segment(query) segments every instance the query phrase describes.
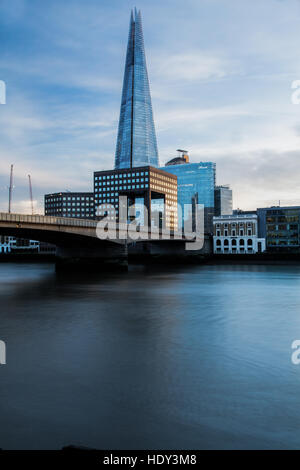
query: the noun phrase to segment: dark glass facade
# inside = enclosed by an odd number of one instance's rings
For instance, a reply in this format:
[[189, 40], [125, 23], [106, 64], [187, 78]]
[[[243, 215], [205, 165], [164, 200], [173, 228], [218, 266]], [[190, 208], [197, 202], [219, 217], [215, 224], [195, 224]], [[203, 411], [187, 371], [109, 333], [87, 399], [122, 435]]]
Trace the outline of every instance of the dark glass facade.
[[232, 207], [232, 190], [227, 186], [216, 186], [215, 191], [215, 216], [227, 215], [231, 215], [233, 210]]
[[90, 192], [61, 192], [59, 193], [47, 194], [44, 201], [45, 209], [45, 215], [63, 217], [77, 218], [86, 219], [84, 218], [92, 219], [95, 217], [94, 204], [94, 193]]
[[[184, 204], [190, 204], [193, 206], [194, 203], [204, 205], [204, 228], [206, 233], [212, 233], [213, 229], [214, 203], [214, 196], [216, 173], [216, 164], [212, 162], [201, 162], [199, 163], [189, 163], [176, 165], [172, 165], [163, 167], [164, 171], [171, 173], [177, 176], [178, 190], [178, 202], [184, 212]], [[186, 219], [190, 217], [189, 213], [183, 213], [183, 219]], [[179, 221], [179, 227], [183, 226], [184, 220]]]
[[149, 83], [146, 62], [142, 29], [141, 14], [136, 12], [131, 14], [129, 37], [127, 51], [122, 96], [115, 159], [115, 168], [118, 169], [150, 165], [155, 167], [159, 166], [157, 144], [153, 116]]
[[300, 206], [290, 206], [288, 207], [283, 207], [261, 208], [257, 209], [259, 224], [258, 223], [259, 236], [266, 238], [266, 246], [268, 251], [299, 251], [300, 247]]

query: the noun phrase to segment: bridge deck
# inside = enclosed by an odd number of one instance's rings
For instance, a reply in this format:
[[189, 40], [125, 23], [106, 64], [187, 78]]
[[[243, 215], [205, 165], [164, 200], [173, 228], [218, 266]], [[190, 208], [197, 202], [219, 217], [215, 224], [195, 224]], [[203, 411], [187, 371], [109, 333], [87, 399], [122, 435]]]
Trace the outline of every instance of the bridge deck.
[[8, 222], [37, 224], [58, 225], [70, 226], [77, 227], [81, 227], [96, 228], [98, 222], [94, 220], [84, 219], [80, 219], [61, 217], [47, 216], [39, 215], [13, 214], [4, 213], [0, 213], [0, 222]]
[[[87, 219], [81, 219], [41, 215], [11, 214], [1, 212], [0, 215], [0, 228], [7, 228], [12, 226], [16, 229], [22, 231], [22, 229], [31, 229], [32, 231], [39, 230], [57, 231], [76, 234], [91, 237], [97, 237], [97, 233], [96, 229], [99, 221]], [[135, 240], [134, 233], [140, 232], [141, 235], [148, 236], [148, 240], [172, 240], [191, 241], [195, 239], [195, 233], [182, 233], [182, 231], [172, 231], [165, 229], [159, 229], [152, 227], [134, 227], [133, 224], [117, 224], [115, 228], [116, 232], [116, 240], [121, 233], [127, 233], [127, 237], [123, 235], [119, 238], [128, 238], [128, 240]], [[31, 235], [34, 237], [34, 233]]]

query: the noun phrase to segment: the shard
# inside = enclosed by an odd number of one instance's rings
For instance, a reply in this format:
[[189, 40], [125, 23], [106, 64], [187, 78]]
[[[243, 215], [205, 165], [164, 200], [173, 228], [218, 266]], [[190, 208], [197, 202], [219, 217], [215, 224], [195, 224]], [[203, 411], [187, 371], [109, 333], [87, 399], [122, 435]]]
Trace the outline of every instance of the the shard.
[[124, 78], [117, 142], [115, 160], [115, 168], [117, 169], [151, 165], [151, 166], [159, 167], [158, 152], [153, 116], [148, 76], [146, 62], [141, 17], [141, 13], [135, 10], [131, 15]]

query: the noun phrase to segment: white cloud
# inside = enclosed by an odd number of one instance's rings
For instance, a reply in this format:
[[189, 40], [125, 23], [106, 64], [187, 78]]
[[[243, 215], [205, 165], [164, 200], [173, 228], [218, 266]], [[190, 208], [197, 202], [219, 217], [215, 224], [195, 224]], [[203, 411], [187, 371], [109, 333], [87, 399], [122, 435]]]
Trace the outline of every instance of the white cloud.
[[173, 81], [180, 81], [184, 80], [187, 84], [190, 81], [196, 81], [212, 79], [219, 79], [225, 77], [226, 75], [233, 74], [236, 67], [229, 61], [215, 55], [210, 51], [203, 52], [197, 51], [193, 53], [190, 52], [172, 55], [159, 55], [154, 54], [155, 59], [153, 61], [153, 74], [158, 76], [162, 79]]

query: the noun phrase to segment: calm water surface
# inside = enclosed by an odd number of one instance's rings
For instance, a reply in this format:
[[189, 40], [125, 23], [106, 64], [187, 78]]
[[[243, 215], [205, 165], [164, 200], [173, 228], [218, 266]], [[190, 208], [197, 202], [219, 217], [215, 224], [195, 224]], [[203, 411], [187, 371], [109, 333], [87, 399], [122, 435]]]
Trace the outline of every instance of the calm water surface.
[[179, 270], [175, 268], [149, 269], [135, 267], [125, 274], [68, 277], [55, 274], [53, 265], [23, 264], [0, 264], [0, 338], [7, 343], [7, 366], [0, 366], [0, 447], [8, 449], [57, 448], [71, 444], [110, 449], [159, 448], [198, 448], [202, 449], [225, 448], [300, 448], [300, 367], [291, 363], [291, 342], [300, 338], [300, 266], [198, 266]]

